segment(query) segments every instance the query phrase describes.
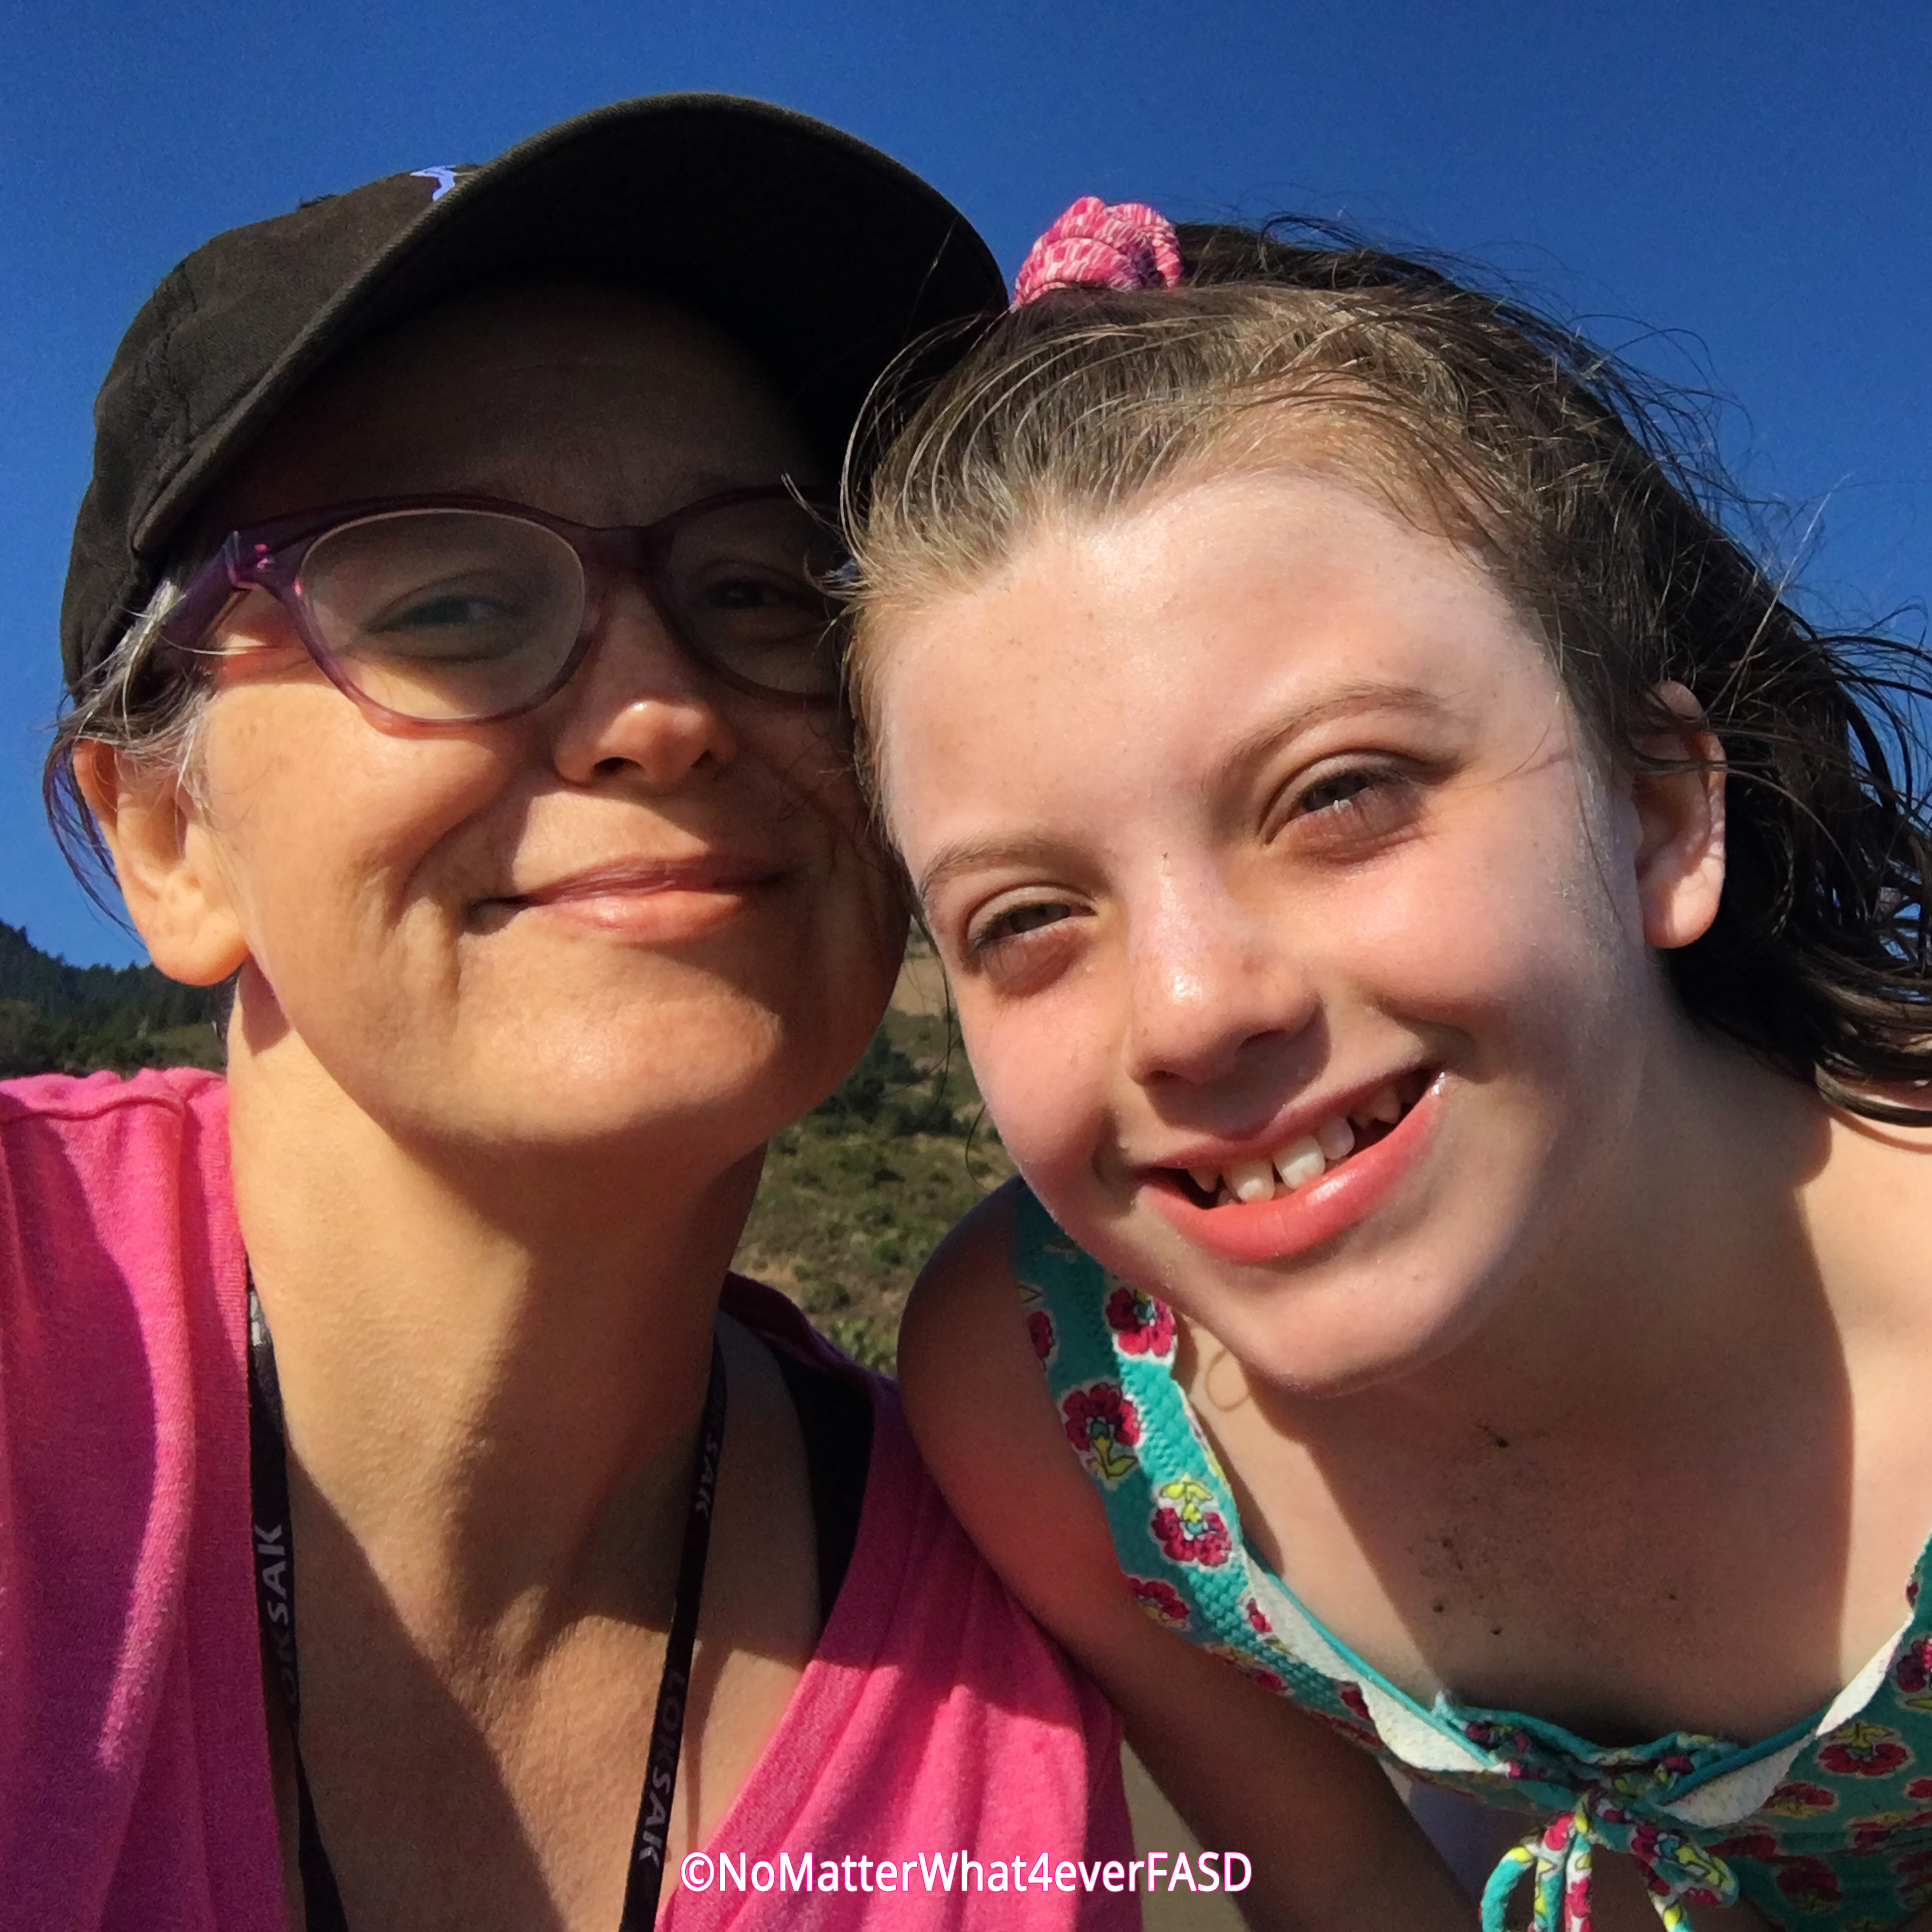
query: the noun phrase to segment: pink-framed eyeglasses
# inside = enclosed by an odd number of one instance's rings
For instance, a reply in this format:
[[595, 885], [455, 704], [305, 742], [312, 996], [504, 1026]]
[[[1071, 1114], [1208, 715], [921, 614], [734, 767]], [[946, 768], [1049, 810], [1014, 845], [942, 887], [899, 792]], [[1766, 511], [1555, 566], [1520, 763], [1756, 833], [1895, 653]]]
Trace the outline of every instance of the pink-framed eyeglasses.
[[711, 494], [645, 527], [582, 526], [521, 504], [464, 496], [424, 496], [335, 505], [235, 531], [191, 582], [162, 629], [166, 644], [195, 651], [238, 598], [260, 588], [284, 605], [309, 656], [332, 682], [366, 710], [395, 720], [427, 724], [484, 724], [530, 711], [561, 689], [585, 657], [615, 582], [628, 576], [640, 583], [668, 633], [698, 665], [731, 689], [794, 707], [832, 707], [840, 701], [844, 635], [834, 584], [848, 558], [825, 496], [780, 485]]

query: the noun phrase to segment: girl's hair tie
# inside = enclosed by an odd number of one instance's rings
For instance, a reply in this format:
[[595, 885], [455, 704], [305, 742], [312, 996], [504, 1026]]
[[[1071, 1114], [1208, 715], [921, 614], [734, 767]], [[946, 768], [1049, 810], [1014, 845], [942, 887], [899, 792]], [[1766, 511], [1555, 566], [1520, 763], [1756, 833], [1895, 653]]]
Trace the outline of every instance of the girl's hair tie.
[[1175, 229], [1152, 208], [1136, 203], [1107, 205], [1091, 195], [1075, 202], [1034, 243], [1017, 277], [1013, 307], [1025, 306], [1052, 290], [1065, 287], [1093, 287], [1130, 290], [1180, 286], [1184, 276]]

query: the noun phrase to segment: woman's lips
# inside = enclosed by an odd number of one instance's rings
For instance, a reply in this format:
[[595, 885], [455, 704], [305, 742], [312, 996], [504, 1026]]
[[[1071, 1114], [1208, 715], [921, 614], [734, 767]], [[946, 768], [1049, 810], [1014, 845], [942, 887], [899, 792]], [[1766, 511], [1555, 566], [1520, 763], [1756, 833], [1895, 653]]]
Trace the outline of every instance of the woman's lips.
[[729, 923], [783, 876], [783, 869], [770, 861], [709, 857], [684, 861], [656, 861], [594, 869], [549, 882], [528, 891], [485, 901], [478, 910], [486, 921], [506, 920], [519, 915], [534, 915], [569, 925], [638, 940], [667, 941], [700, 937]]
[[1386, 1134], [1348, 1156], [1319, 1179], [1264, 1201], [1203, 1206], [1190, 1197], [1177, 1173], [1163, 1169], [1151, 1171], [1144, 1184], [1151, 1203], [1186, 1239], [1217, 1259], [1244, 1264], [1276, 1263], [1294, 1260], [1360, 1225], [1401, 1183], [1419, 1162], [1434, 1134], [1441, 1112], [1442, 1081], [1436, 1078]]

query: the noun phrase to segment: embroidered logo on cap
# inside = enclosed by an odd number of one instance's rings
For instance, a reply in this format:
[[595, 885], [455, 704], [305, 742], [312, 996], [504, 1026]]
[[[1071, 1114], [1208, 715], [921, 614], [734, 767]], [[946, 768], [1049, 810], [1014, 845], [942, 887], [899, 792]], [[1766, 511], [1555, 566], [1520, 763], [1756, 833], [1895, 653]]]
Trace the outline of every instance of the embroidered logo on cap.
[[437, 184], [431, 198], [433, 203], [439, 200], [455, 186], [459, 169], [447, 166], [432, 166], [411, 171], [413, 177], [431, 180]]

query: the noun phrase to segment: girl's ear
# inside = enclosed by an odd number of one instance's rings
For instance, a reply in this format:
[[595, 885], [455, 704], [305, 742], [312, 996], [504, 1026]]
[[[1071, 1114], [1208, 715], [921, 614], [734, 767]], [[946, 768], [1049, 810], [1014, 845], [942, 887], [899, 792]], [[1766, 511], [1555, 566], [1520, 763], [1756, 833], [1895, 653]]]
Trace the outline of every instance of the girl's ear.
[[1656, 763], [1635, 773], [1628, 782], [1637, 824], [1635, 867], [1644, 936], [1649, 945], [1663, 950], [1686, 946], [1705, 934], [1716, 916], [1725, 873], [1725, 764], [1722, 744], [1706, 724], [1702, 706], [1685, 686], [1672, 680], [1655, 688], [1664, 708], [1682, 725], [1638, 739], [1635, 749]]
[[213, 985], [235, 973], [247, 957], [247, 946], [208, 831], [184, 778], [175, 770], [144, 767], [103, 741], [83, 740], [75, 748], [75, 777], [111, 854], [115, 875], [132, 921], [157, 968], [170, 978], [190, 985]]

